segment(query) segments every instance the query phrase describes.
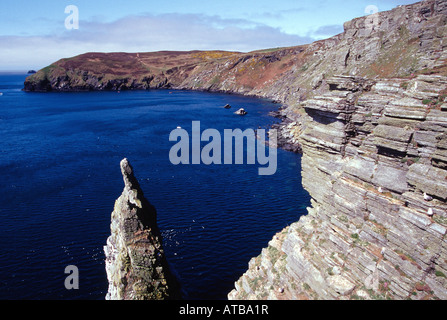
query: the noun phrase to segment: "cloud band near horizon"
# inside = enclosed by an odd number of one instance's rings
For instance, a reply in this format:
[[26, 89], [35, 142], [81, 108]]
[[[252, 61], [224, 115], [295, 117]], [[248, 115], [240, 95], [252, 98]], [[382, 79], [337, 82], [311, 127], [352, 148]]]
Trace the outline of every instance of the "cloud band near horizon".
[[[166, 50], [184, 51], [195, 50], [222, 50], [247, 52], [260, 49], [293, 46], [312, 42], [317, 39], [308, 35], [303, 36], [288, 34], [277, 28], [243, 19], [225, 19], [218, 16], [211, 16], [200, 14], [172, 14], [153, 15], [149, 14], [128, 16], [112, 22], [86, 21], [80, 21], [78, 30], [66, 30], [64, 21], [60, 21], [60, 31], [41, 36], [0, 36], [1, 45], [0, 52], [0, 70], [13, 70], [36, 69], [44, 67], [62, 58], [70, 57], [87, 52], [148, 52]], [[331, 31], [336, 30], [332, 25]]]

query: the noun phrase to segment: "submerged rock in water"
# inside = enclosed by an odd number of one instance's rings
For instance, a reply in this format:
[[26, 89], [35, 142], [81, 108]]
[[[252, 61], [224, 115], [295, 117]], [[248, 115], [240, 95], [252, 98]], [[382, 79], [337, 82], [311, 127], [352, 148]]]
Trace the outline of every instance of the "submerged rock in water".
[[107, 240], [107, 244], [104, 248], [106, 259], [106, 269], [109, 286], [106, 300], [151, 300], [180, 299], [180, 292], [178, 284], [175, 278], [171, 273], [163, 251], [162, 238], [157, 225], [155, 209], [144, 196], [138, 182], [133, 173], [133, 169], [127, 159], [123, 159], [120, 164], [125, 186], [121, 196], [116, 200], [114, 209], [111, 218], [111, 235]]

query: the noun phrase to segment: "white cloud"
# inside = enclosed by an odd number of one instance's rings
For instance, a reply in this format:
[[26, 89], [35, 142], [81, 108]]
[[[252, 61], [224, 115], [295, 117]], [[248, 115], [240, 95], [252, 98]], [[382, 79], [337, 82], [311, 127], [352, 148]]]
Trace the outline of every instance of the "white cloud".
[[287, 34], [279, 29], [245, 19], [224, 19], [218, 16], [211, 16], [195, 14], [175, 14], [129, 16], [113, 22], [80, 21], [80, 30], [64, 30], [60, 34], [43, 36], [0, 36], [0, 69], [41, 68], [61, 58], [68, 57], [90, 51], [109, 52], [117, 51], [134, 52], [146, 52], [164, 50], [223, 50], [246, 51], [276, 47], [297, 45], [312, 42], [313, 38]]

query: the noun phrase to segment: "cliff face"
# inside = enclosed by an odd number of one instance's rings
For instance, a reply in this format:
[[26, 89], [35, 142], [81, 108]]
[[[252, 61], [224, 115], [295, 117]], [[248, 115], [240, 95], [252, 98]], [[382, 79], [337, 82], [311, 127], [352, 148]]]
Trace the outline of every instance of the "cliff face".
[[146, 200], [130, 165], [125, 158], [120, 165], [125, 185], [122, 195], [117, 199], [111, 219], [111, 235], [107, 240], [107, 244], [104, 248], [106, 259], [106, 269], [109, 287], [106, 299], [111, 300], [153, 300], [176, 299], [180, 298], [180, 291], [175, 278], [171, 273], [163, 251], [162, 240], [157, 224], [155, 208]]
[[[236, 284], [236, 289], [228, 295], [232, 299], [323, 299], [434, 298], [447, 299], [447, 204], [447, 176], [444, 140], [447, 132], [447, 107], [446, 98], [447, 78], [439, 76], [419, 76], [409, 81], [397, 80], [381, 80], [374, 83], [353, 77], [337, 77], [329, 80], [335, 89], [303, 102], [305, 113], [301, 119], [304, 127], [298, 138], [303, 151], [302, 167], [303, 185], [312, 197], [312, 207], [308, 209], [309, 214], [277, 234], [260, 256], [250, 262], [249, 269]], [[433, 198], [430, 202], [424, 199], [424, 193]]]
[[[290, 107], [284, 112], [296, 122], [287, 131], [300, 144], [303, 151], [302, 167], [303, 185], [312, 197], [312, 207], [308, 208], [308, 215], [278, 233], [260, 255], [250, 261], [248, 271], [235, 283], [235, 289], [228, 296], [232, 299], [447, 299], [447, 164], [445, 140], [447, 133], [447, 77], [441, 75], [445, 69], [446, 27], [447, 1], [426, 1], [415, 5], [403, 7], [379, 15], [380, 27], [374, 32], [366, 35], [361, 18], [345, 24], [345, 36], [326, 56], [334, 56], [344, 41], [353, 41], [349, 47], [351, 51], [346, 63], [351, 75], [332, 76], [325, 79], [326, 90], [300, 103], [301, 108]], [[367, 47], [379, 40], [381, 25], [409, 31], [417, 45], [413, 48], [401, 47], [402, 37], [387, 45], [403, 51], [412, 52], [414, 69], [401, 71], [416, 73], [421, 67], [431, 69], [430, 74], [388, 79], [367, 76], [369, 71], [362, 71], [352, 59], [359, 53], [361, 43]], [[396, 68], [402, 55], [396, 55], [388, 62]], [[378, 65], [380, 72], [386, 72], [387, 63]], [[384, 58], [377, 58], [377, 50], [373, 50], [372, 57], [385, 62]], [[391, 28], [387, 37], [392, 37], [396, 30]]]
[[280, 130], [281, 140], [286, 140], [292, 149], [301, 149], [303, 186], [311, 194], [312, 202], [307, 215], [277, 234], [259, 256], [250, 261], [248, 270], [236, 283], [229, 299], [415, 299], [434, 298], [447, 299], [447, 88], [447, 0], [428, 0], [345, 23], [343, 33], [332, 38], [307, 45], [246, 53], [214, 52], [191, 52], [132, 54], [89, 54], [61, 60], [29, 77], [25, 84], [25, 90], [116, 90], [167, 87], [172, 88], [232, 92], [269, 98], [282, 102], [286, 106], [279, 111], [284, 123]]

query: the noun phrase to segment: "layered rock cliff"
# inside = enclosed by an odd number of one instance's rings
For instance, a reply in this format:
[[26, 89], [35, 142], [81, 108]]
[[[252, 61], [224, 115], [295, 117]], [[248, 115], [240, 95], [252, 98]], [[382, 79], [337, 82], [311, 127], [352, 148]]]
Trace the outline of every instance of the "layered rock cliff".
[[164, 254], [162, 239], [156, 221], [156, 210], [145, 198], [131, 167], [127, 159], [123, 159], [120, 164], [125, 186], [121, 196], [116, 200], [114, 209], [111, 218], [111, 235], [107, 240], [107, 244], [104, 248], [106, 259], [106, 269], [109, 286], [106, 300], [153, 300], [176, 299], [180, 298], [180, 291], [177, 281], [171, 272]]
[[[324, 79], [326, 89], [284, 111], [294, 122], [287, 132], [300, 143], [303, 151], [302, 166], [303, 185], [312, 197], [312, 206], [308, 208], [308, 215], [278, 233], [260, 255], [250, 261], [248, 271], [235, 283], [235, 288], [229, 295], [229, 299], [447, 299], [447, 170], [445, 138], [447, 134], [447, 77], [443, 76], [445, 64], [447, 1], [425, 1], [415, 5], [403, 7], [378, 15], [378, 29], [369, 34], [361, 27], [351, 31], [351, 26], [362, 26], [366, 21], [358, 19], [346, 24], [343, 39], [326, 56], [336, 56], [334, 50], [356, 32], [346, 64], [349, 74], [332, 76]], [[402, 52], [410, 50], [413, 68], [393, 71], [394, 78], [370, 77], [348, 61], [358, 45], [379, 42], [381, 26], [392, 27], [397, 21], [397, 30], [408, 30], [417, 46], [410, 48], [403, 46], [401, 37], [388, 45]], [[374, 49], [371, 55], [383, 63], [376, 66], [385, 72], [388, 65], [383, 57], [378, 59]], [[389, 63], [398, 66], [402, 55], [389, 56]], [[421, 68], [431, 69], [425, 74], [418, 74]], [[387, 37], [397, 31], [390, 28]]]
[[445, 142], [447, 133], [447, 0], [427, 0], [345, 23], [343, 34], [307, 45], [246, 53], [214, 52], [189, 52], [138, 54], [88, 54], [59, 61], [28, 78], [24, 86], [28, 91], [113, 90], [156, 88], [170, 88], [230, 92], [269, 98], [283, 103], [280, 114], [284, 121], [280, 131], [283, 140], [294, 150], [303, 150], [302, 169], [303, 185], [313, 199], [307, 215], [277, 234], [259, 256], [250, 261], [248, 270], [236, 283], [229, 299], [447, 299], [447, 146]]
[[228, 295], [232, 299], [377, 299], [383, 298], [398, 299], [447, 298], [447, 176], [444, 140], [447, 135], [447, 106], [446, 99], [447, 77], [437, 76], [420, 76], [408, 81], [396, 79], [371, 81], [361, 78], [341, 76], [328, 79], [333, 90], [302, 103], [305, 113], [301, 118], [304, 127], [298, 137], [303, 150], [302, 167], [303, 185], [312, 197], [312, 207], [308, 208], [308, 214], [275, 236], [261, 255], [251, 261], [249, 269], [236, 284], [236, 289]]

